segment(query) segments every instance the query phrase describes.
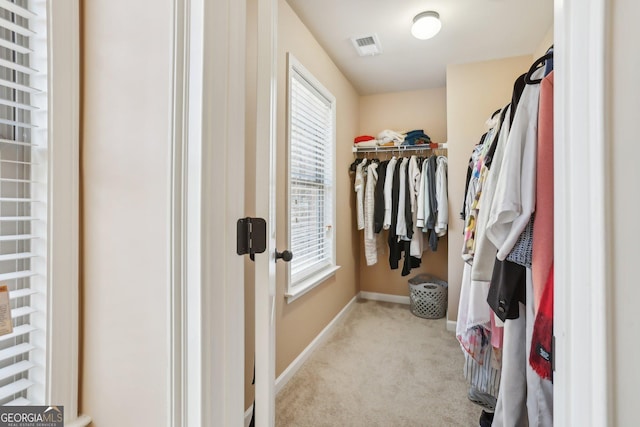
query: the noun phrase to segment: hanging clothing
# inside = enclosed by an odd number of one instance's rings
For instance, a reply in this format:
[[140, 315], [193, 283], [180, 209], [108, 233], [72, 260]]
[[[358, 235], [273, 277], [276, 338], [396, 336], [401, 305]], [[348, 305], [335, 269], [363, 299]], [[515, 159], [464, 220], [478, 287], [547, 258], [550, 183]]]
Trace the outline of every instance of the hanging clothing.
[[406, 202], [408, 189], [407, 182], [407, 167], [409, 162], [409, 158], [403, 158], [400, 164], [399, 179], [398, 213], [396, 227], [396, 234], [399, 240], [407, 240], [408, 236], [406, 216]]
[[533, 232], [532, 263], [534, 308], [536, 313], [553, 260], [554, 254], [554, 228], [553, 224], [554, 210], [554, 158], [553, 153], [554, 149], [553, 96], [554, 75], [553, 70], [541, 83], [541, 89], [539, 111], [538, 140], [538, 151], [536, 181], [536, 207], [535, 226]]
[[446, 234], [448, 227], [448, 178], [448, 161], [446, 157], [442, 156], [437, 156], [436, 183], [436, 200], [438, 208], [436, 219], [435, 230], [437, 236], [441, 237]]
[[[389, 162], [387, 168], [386, 175], [386, 179], [384, 185], [384, 210], [383, 228], [386, 230], [390, 228], [392, 221], [392, 208], [394, 205], [392, 198], [393, 198], [393, 194], [394, 182], [396, 175], [396, 165], [398, 160], [394, 156]], [[395, 229], [394, 232], [395, 235]]]
[[365, 184], [363, 167], [367, 164], [367, 159], [363, 159], [356, 167], [356, 173], [355, 178], [354, 189], [356, 193], [356, 202], [357, 224], [357, 229], [360, 230], [364, 229], [364, 186]]
[[[535, 177], [537, 141], [538, 104], [540, 91], [539, 85], [527, 85], [524, 90], [517, 109], [506, 147], [502, 167], [502, 172], [499, 177], [486, 231], [489, 238], [498, 249], [497, 259], [504, 260], [512, 249], [518, 238], [526, 226], [535, 208]], [[540, 78], [545, 69], [538, 69], [533, 74], [534, 78]]]
[[387, 168], [389, 161], [387, 160], [380, 163], [377, 170], [378, 177], [375, 189], [374, 216], [374, 233], [380, 233], [383, 228], [385, 209], [384, 188], [385, 186]]
[[378, 164], [377, 162], [372, 162], [368, 167], [367, 172], [365, 192], [364, 215], [365, 219], [364, 238], [365, 257], [367, 265], [373, 265], [377, 263], [377, 246], [376, 235], [374, 231], [375, 190], [378, 176], [377, 172]]
[[409, 159], [408, 180], [410, 192], [410, 196], [412, 219], [413, 228], [412, 233], [410, 249], [410, 255], [417, 258], [421, 258], [424, 247], [424, 235], [418, 227], [417, 221], [419, 208], [418, 201], [418, 197], [422, 175], [417, 157], [414, 155]]
[[497, 181], [501, 171], [502, 162], [505, 148], [509, 134], [510, 126], [508, 118], [512, 107], [509, 104], [503, 111], [501, 115], [501, 123], [499, 136], [496, 142], [493, 154], [485, 165], [488, 169], [487, 176], [483, 188], [483, 194], [478, 204], [479, 210], [477, 221], [476, 242], [476, 247], [472, 269], [472, 279], [480, 281], [490, 281], [492, 276], [497, 250], [495, 246], [486, 235], [486, 227], [489, 217], [491, 205], [495, 194]]

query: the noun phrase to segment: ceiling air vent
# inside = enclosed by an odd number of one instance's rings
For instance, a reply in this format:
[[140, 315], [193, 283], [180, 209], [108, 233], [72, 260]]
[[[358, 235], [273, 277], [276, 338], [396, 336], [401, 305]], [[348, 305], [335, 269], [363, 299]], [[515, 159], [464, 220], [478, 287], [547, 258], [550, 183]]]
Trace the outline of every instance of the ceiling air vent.
[[373, 56], [382, 53], [382, 51], [379, 40], [377, 34], [373, 34], [360, 37], [352, 37], [351, 40], [355, 48], [360, 56]]

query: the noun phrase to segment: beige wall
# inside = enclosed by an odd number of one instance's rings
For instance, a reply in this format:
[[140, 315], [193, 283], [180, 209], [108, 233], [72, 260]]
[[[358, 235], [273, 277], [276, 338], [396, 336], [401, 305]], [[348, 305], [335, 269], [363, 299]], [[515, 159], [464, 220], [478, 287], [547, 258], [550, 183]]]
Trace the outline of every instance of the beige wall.
[[[360, 97], [360, 123], [359, 134], [377, 135], [383, 129], [403, 130], [422, 129], [436, 142], [447, 142], [446, 97], [446, 88], [442, 88], [373, 95]], [[358, 234], [358, 246], [360, 254], [360, 290], [364, 291], [396, 295], [408, 295], [408, 286], [407, 279], [423, 272], [429, 273], [443, 280], [447, 280], [448, 237], [441, 238], [436, 252], [427, 251], [423, 255], [421, 268], [412, 269], [410, 276], [401, 277], [401, 269], [391, 270], [388, 263], [388, 247], [386, 243], [386, 233], [381, 234], [378, 257], [378, 263], [372, 266], [367, 266], [364, 258], [363, 231]], [[351, 217], [355, 219], [355, 210], [352, 208]], [[379, 159], [389, 157], [388, 155], [378, 155]]]
[[[358, 293], [358, 249], [350, 204], [352, 195], [348, 167], [352, 161], [351, 142], [358, 129], [358, 94], [284, 0], [279, 0], [278, 31], [277, 153], [277, 239], [279, 249], [284, 249], [286, 244], [286, 205], [285, 200], [286, 178], [285, 174], [286, 156], [286, 53], [290, 52], [336, 97], [337, 113], [337, 147], [336, 151], [337, 183], [337, 222], [336, 226], [337, 244], [337, 263], [341, 266], [336, 275], [288, 305], [284, 297], [286, 272], [284, 263], [278, 263], [277, 271], [276, 358], [276, 376], [280, 374], [345, 306]], [[247, 266], [246, 290], [247, 294], [247, 335], [246, 339], [247, 371], [247, 406], [251, 403], [253, 392], [251, 385], [254, 346], [252, 326], [253, 318], [253, 285], [252, 266]], [[250, 28], [249, 39], [251, 44], [248, 65], [248, 106], [255, 97], [255, 34]], [[247, 153], [251, 153], [255, 142], [251, 140], [255, 132], [255, 116], [249, 115], [247, 126]], [[255, 1], [251, 0], [248, 5], [250, 22], [255, 22]], [[247, 206], [253, 206], [252, 195], [256, 187], [251, 185], [247, 193]], [[251, 170], [256, 158], [247, 157], [247, 170]]]
[[613, 308], [613, 347], [611, 352], [614, 369], [614, 426], [629, 426], [638, 424], [638, 384], [640, 380], [640, 370], [637, 360], [640, 349], [638, 338], [638, 319], [637, 308], [640, 301], [636, 250], [637, 246], [637, 213], [640, 207], [638, 200], [638, 185], [640, 181], [640, 170], [637, 165], [640, 154], [640, 146], [637, 142], [638, 116], [640, 109], [638, 74], [640, 67], [640, 54], [637, 48], [637, 41], [640, 36], [637, 20], [640, 15], [640, 3], [635, 0], [617, 0], [612, 3], [612, 34], [610, 80], [609, 93], [611, 97], [610, 125], [611, 129], [609, 145], [611, 149], [611, 164], [612, 234]]
[[534, 51], [533, 56], [534, 60], [543, 56], [546, 52], [554, 43], [554, 29], [553, 24], [544, 36], [538, 48]]
[[[169, 165], [169, 133], [171, 70], [171, 6], [170, 2], [112, 0], [108, 1], [84, 1], [82, 21], [84, 25], [83, 54], [83, 126], [81, 137], [83, 233], [82, 240], [83, 274], [81, 278], [83, 329], [81, 338], [82, 370], [80, 412], [92, 415], [95, 426], [166, 425], [168, 386], [168, 313], [167, 308], [169, 251], [168, 247]], [[140, 16], [147, 16], [141, 30]]]
[[448, 272], [449, 282], [448, 319], [455, 321], [457, 317], [463, 263], [461, 256], [463, 223], [458, 214], [462, 206], [468, 162], [474, 145], [478, 143], [481, 136], [486, 131], [485, 122], [494, 111], [510, 102], [514, 82], [517, 77], [529, 70], [533, 57], [528, 55], [519, 57], [468, 64], [453, 65], [447, 66], [447, 105], [449, 176], [450, 222], [449, 227], [449, 261]]

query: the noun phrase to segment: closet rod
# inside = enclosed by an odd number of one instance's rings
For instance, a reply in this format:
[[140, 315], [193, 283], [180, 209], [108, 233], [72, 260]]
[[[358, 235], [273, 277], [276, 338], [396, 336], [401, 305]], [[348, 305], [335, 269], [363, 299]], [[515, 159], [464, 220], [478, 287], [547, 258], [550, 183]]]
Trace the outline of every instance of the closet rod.
[[437, 144], [411, 145], [406, 145], [383, 147], [362, 147], [362, 148], [355, 146], [351, 148], [354, 153], [374, 153], [378, 152], [382, 153], [386, 152], [407, 151], [420, 151], [433, 150], [448, 149], [448, 143], [439, 143]]

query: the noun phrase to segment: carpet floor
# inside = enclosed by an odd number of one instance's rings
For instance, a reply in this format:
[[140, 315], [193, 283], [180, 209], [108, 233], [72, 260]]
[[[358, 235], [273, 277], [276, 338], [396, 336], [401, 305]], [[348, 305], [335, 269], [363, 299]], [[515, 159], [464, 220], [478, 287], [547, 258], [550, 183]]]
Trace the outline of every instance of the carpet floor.
[[403, 426], [420, 427], [477, 426], [481, 408], [467, 400], [467, 385], [462, 372], [464, 358], [454, 334], [446, 330], [445, 319], [424, 319], [414, 316], [406, 305], [366, 300], [359, 300], [335, 328], [332, 334], [322, 346], [316, 350], [276, 397], [276, 427], [313, 427], [360, 426], [396, 427]]

